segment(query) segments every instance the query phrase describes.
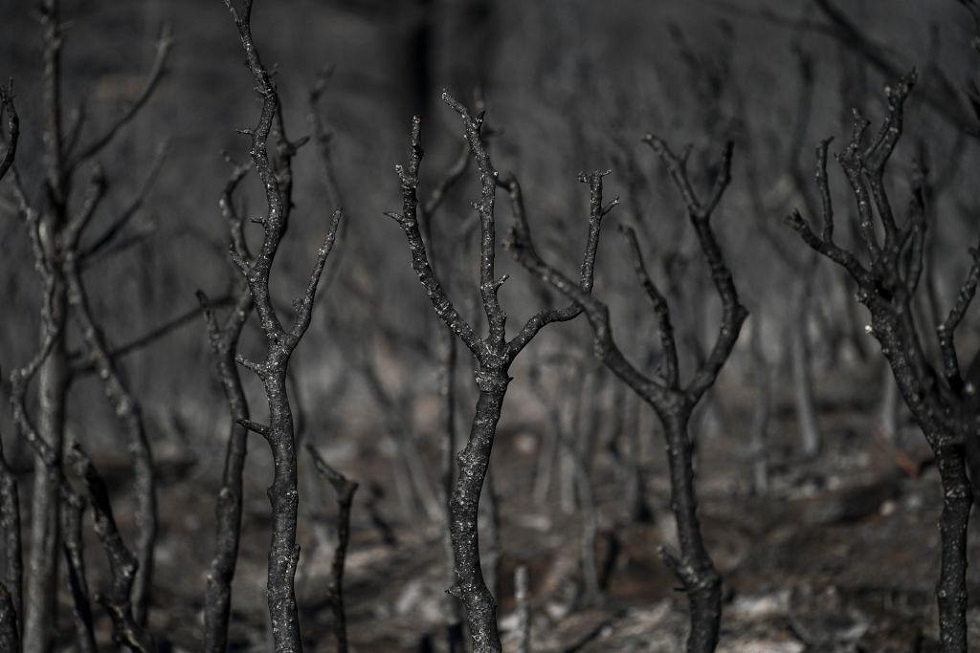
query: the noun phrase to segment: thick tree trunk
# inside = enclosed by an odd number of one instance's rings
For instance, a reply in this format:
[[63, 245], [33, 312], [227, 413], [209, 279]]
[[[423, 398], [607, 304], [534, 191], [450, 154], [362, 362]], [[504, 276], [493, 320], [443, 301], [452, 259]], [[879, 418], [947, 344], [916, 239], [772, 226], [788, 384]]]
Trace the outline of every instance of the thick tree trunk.
[[463, 602], [474, 653], [500, 653], [501, 647], [497, 623], [497, 604], [484, 579], [480, 561], [478, 523], [480, 497], [489, 464], [496, 429], [509, 379], [504, 371], [497, 374], [488, 375], [489, 381], [482, 384], [468, 442], [457, 458], [459, 470], [458, 478], [450, 500], [451, 520], [451, 534], [455, 560], [456, 582], [449, 591]]
[[721, 580], [704, 545], [697, 509], [692, 441], [688, 430], [690, 410], [674, 415], [663, 415], [662, 419], [666, 430], [668, 460], [671, 485], [671, 507], [676, 522], [680, 554], [679, 559], [668, 564], [683, 583], [689, 600], [691, 625], [686, 647], [687, 653], [712, 653], [718, 644], [721, 609]]
[[936, 460], [943, 486], [943, 507], [940, 520], [941, 550], [941, 561], [940, 578], [936, 588], [936, 592], [939, 614], [941, 649], [943, 653], [966, 653], [968, 632], [966, 616], [968, 595], [966, 574], [967, 568], [967, 542], [969, 515], [973, 500], [963, 455], [958, 451], [937, 452]]
[[300, 549], [296, 543], [296, 532], [299, 500], [297, 478], [297, 460], [294, 441], [292, 416], [286, 396], [285, 375], [271, 375], [266, 382], [266, 392], [270, 400], [270, 431], [267, 438], [272, 450], [274, 469], [273, 483], [268, 490], [273, 516], [272, 542], [269, 554], [267, 585], [272, 632], [276, 653], [298, 653], [302, 651], [294, 582]]

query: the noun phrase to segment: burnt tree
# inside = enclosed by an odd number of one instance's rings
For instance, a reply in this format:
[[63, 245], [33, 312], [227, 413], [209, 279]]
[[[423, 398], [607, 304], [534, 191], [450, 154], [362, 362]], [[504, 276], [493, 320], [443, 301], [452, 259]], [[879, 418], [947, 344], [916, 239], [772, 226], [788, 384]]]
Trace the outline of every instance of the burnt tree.
[[961, 653], [967, 651], [967, 527], [974, 494], [970, 479], [980, 479], [980, 437], [975, 406], [976, 385], [961, 372], [954, 336], [975, 294], [980, 273], [980, 249], [970, 248], [972, 264], [954, 305], [936, 331], [941, 360], [930, 360], [927, 347], [912, 306], [923, 275], [923, 259], [927, 229], [924, 186], [921, 169], [914, 174], [906, 219], [899, 221], [886, 188], [886, 167], [903, 132], [904, 105], [916, 81], [914, 72], [885, 88], [888, 111], [876, 135], [866, 138], [870, 123], [855, 110], [853, 128], [845, 149], [835, 155], [854, 199], [859, 241], [854, 245], [865, 252], [847, 250], [834, 239], [834, 211], [827, 171], [828, 138], [817, 147], [816, 183], [822, 200], [817, 233], [798, 211], [787, 219], [807, 245], [845, 269], [857, 287], [856, 298], [869, 310], [871, 321], [867, 331], [877, 339], [888, 362], [900, 393], [934, 453], [943, 488], [943, 506], [940, 519], [941, 559], [940, 577], [936, 589], [939, 612], [941, 645], [943, 653]]
[[[72, 382], [81, 374], [95, 371], [103, 383], [107, 399], [126, 431], [134, 468], [138, 529], [136, 547], [137, 566], [132, 586], [133, 612], [139, 625], [145, 622], [152, 578], [157, 526], [156, 492], [150, 447], [144, 430], [140, 410], [93, 314], [81, 270], [109, 249], [124, 247], [126, 228], [145, 200], [161, 160], [157, 160], [136, 196], [111, 216], [102, 231], [92, 234], [91, 225], [105, 209], [105, 200], [111, 185], [98, 161], [150, 100], [163, 77], [173, 41], [165, 30], [157, 43], [155, 60], [137, 97], [99, 133], [88, 134], [90, 125], [81, 111], [70, 121], [65, 118], [63, 59], [63, 27], [59, 0], [45, 0], [39, 9], [43, 29], [42, 66], [43, 177], [38, 193], [29, 192], [15, 165], [11, 171], [17, 209], [30, 235], [36, 268], [43, 278], [45, 290], [39, 351], [47, 352], [38, 359], [37, 437], [48, 445], [52, 459], [37, 458], [32, 494], [30, 570], [24, 590], [23, 645], [26, 652], [47, 652], [55, 626], [61, 516], [61, 465], [67, 400]], [[80, 333], [81, 351], [69, 352], [67, 337], [72, 318]], [[16, 386], [25, 380], [20, 376], [10, 384]]]
[[233, 246], [229, 254], [247, 283], [266, 345], [263, 361], [255, 361], [238, 354], [236, 361], [256, 374], [263, 385], [268, 402], [269, 425], [242, 420], [240, 424], [264, 437], [273, 453], [274, 477], [268, 492], [273, 514], [272, 540], [268, 560], [268, 601], [275, 651], [279, 653], [302, 651], [294, 583], [299, 554], [296, 533], [299, 499], [293, 414], [287, 392], [287, 370], [290, 358], [310, 324], [317, 285], [336, 238], [342, 212], [336, 210], [329, 218], [326, 236], [316, 252], [315, 262], [304, 292], [292, 305], [296, 316], [285, 326], [274, 306], [270, 290], [270, 278], [274, 260], [288, 223], [292, 206], [292, 160], [298, 144], [289, 140], [285, 132], [280, 101], [272, 76], [262, 61], [253, 39], [250, 22], [253, 3], [249, 0], [238, 3], [224, 1], [234, 21], [246, 58], [246, 63], [263, 104], [256, 127], [248, 131], [252, 165], [262, 185], [267, 206], [265, 215], [254, 220], [263, 228], [263, 239], [257, 254], [249, 261]]
[[[481, 336], [457, 310], [431, 266], [419, 225], [419, 170], [423, 155], [419, 117], [414, 117], [408, 164], [395, 167], [401, 182], [403, 202], [401, 213], [388, 213], [405, 232], [412, 258], [412, 265], [439, 318], [470, 351], [475, 359], [475, 380], [479, 393], [472, 425], [466, 444], [457, 457], [459, 473], [450, 497], [450, 525], [456, 580], [449, 592], [462, 602], [475, 653], [499, 652], [501, 647], [497, 624], [496, 601], [486, 583], [481, 566], [478, 521], [480, 499], [488, 469], [497, 425], [510, 379], [508, 372], [513, 361], [542, 328], [551, 323], [570, 320], [582, 312], [576, 305], [542, 310], [531, 317], [512, 339], [506, 338], [506, 316], [497, 294], [508, 277], [495, 275], [496, 232], [495, 199], [500, 181], [484, 142], [482, 113], [476, 116], [445, 92], [442, 99], [461, 117], [464, 134], [480, 176], [481, 194], [476, 206], [480, 222], [480, 298], [488, 326], [487, 336]], [[600, 220], [611, 207], [602, 204], [602, 174], [594, 173], [582, 179], [590, 186], [589, 230], [578, 289], [585, 295], [591, 291]]]
[[689, 426], [695, 408], [715, 382], [720, 371], [732, 352], [747, 312], [740, 302], [732, 276], [709, 221], [730, 181], [732, 146], [727, 144], [717, 165], [718, 172], [707, 198], [702, 200], [692, 187], [687, 170], [687, 152], [677, 157], [660, 138], [648, 135], [643, 139], [660, 157], [680, 193], [710, 271], [712, 281], [721, 301], [723, 312], [715, 341], [709, 353], [686, 384], [681, 381], [677, 347], [668, 304], [663, 294], [649, 275], [634, 231], [628, 227], [621, 227], [638, 278], [652, 304], [660, 334], [662, 366], [652, 375], [645, 374], [627, 360], [613, 338], [608, 307], [543, 259], [533, 245], [528, 223], [523, 213], [519, 186], [512, 182], [509, 187], [517, 219], [508, 239], [509, 248], [521, 264], [582, 308], [593, 330], [595, 352], [598, 358], [655, 410], [663, 426], [666, 438], [671, 491], [671, 506], [677, 527], [680, 553], [661, 547], [659, 552], [664, 562], [676, 576], [687, 595], [690, 607], [690, 630], [687, 642], [688, 653], [708, 653], [717, 647], [721, 612], [721, 579], [705, 546], [697, 513], [693, 441]]

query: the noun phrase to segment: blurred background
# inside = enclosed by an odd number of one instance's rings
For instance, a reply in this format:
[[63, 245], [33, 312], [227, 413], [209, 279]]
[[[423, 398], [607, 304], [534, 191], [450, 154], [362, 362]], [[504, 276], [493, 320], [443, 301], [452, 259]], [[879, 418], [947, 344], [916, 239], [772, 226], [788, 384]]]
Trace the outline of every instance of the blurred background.
[[[689, 373], [714, 336], [719, 306], [679, 198], [654, 153], [640, 139], [649, 131], [680, 150], [690, 143], [692, 178], [707, 193], [724, 140], [734, 139], [733, 181], [713, 221], [750, 317], [734, 355], [698, 419], [698, 438], [715, 438], [716, 463], [706, 462], [702, 477], [728, 469], [717, 490], [759, 492], [758, 461], [772, 470], [787, 460], [812, 459], [857, 433], [866, 447], [876, 436], [911, 450], [921, 446], [900, 407], [862, 313], [840, 271], [813, 258], [782, 218], [819, 205], [812, 183], [815, 145], [833, 135], [832, 151], [846, 143], [855, 106], [878, 126], [895, 72], [917, 71], [920, 81], [907, 106], [906, 132], [890, 167], [893, 203], [903, 216], [915, 164], [928, 169], [930, 235], [920, 320], [925, 328], [951, 307], [977, 234], [976, 139], [976, 26], [969, 1], [752, 1], [416, 0], [268, 0], [257, 2], [251, 24], [264, 61], [274, 69], [291, 138], [311, 134], [313, 112], [332, 133], [328, 168], [308, 144], [295, 159], [295, 208], [274, 274], [274, 290], [284, 308], [302, 290], [335, 203], [345, 211], [341, 237], [318, 294], [313, 326], [292, 359], [292, 387], [301, 434], [366, 486], [392, 521], [406, 522], [433, 502], [440, 450], [440, 327], [413, 272], [403, 233], [383, 212], [401, 210], [396, 164], [406, 160], [412, 114], [423, 118], [423, 195], [447, 176], [463, 146], [459, 118], [439, 99], [443, 88], [470, 106], [483, 106], [494, 165], [520, 178], [538, 245], [549, 260], [574, 274], [586, 232], [589, 189], [576, 181], [579, 171], [608, 170], [606, 198], [620, 197], [600, 249], [595, 293], [613, 308], [615, 336], [634, 361], [655, 369], [658, 353], [652, 313], [632, 273], [615, 222], [637, 227], [651, 272], [666, 288], [685, 350], [682, 373]], [[124, 243], [91, 260], [84, 271], [96, 315], [114, 349], [148, 339], [119, 358], [146, 417], [156, 456], [201, 487], [199, 520], [207, 525], [224, 455], [228, 420], [193, 293], [200, 288], [216, 299], [231, 293], [234, 270], [226, 258], [228, 235], [216, 203], [235, 162], [247, 161], [247, 139], [237, 132], [254, 126], [260, 108], [228, 10], [217, 0], [64, 1], [66, 122], [79, 110], [95, 134], [139, 95], [163, 25], [170, 25], [176, 41], [165, 78], [150, 103], [100, 159], [114, 190], [92, 233], [140, 192], [159, 152], [166, 157]], [[554, 431], [567, 428], [615, 466], [626, 455], [655, 471], [661, 465], [653, 418], [592, 359], [588, 326], [581, 320], [544, 331], [514, 368], [498, 457], [524, 450], [540, 494], [573, 505], [569, 490], [539, 479]], [[32, 2], [0, 0], [0, 77], [14, 80], [22, 134], [17, 164], [30, 193], [41, 193], [41, 30]], [[25, 363], [37, 347], [40, 286], [9, 189], [0, 186], [1, 364], [6, 372]], [[475, 200], [479, 186], [471, 167], [431, 219], [430, 255], [461, 312], [478, 324]], [[72, 390], [68, 428], [110, 467], [129, 463], [96, 378], [81, 377]], [[500, 252], [499, 266], [512, 275], [501, 296], [514, 330], [545, 302], [558, 302]], [[473, 403], [471, 367], [463, 349], [455, 369], [460, 432], [465, 434]], [[830, 161], [841, 239], [850, 243], [851, 206], [843, 177]], [[0, 431], [16, 467], [26, 471], [32, 463], [24, 444], [12, 441], [8, 411], [0, 409]], [[253, 442], [249, 465], [257, 489], [266, 482], [270, 460], [265, 443]], [[251, 177], [237, 198], [244, 215], [259, 215], [265, 204]], [[519, 495], [532, 483], [503, 466], [496, 481]], [[262, 422], [265, 402], [260, 385], [245, 372], [253, 414]], [[980, 335], [968, 319], [959, 340], [968, 364]], [[243, 335], [243, 352], [258, 351], [261, 336], [254, 321]], [[311, 104], [310, 92], [325, 69], [330, 73], [320, 101]], [[510, 208], [498, 196], [498, 234], [506, 232]], [[762, 410], [773, 413], [769, 427], [758, 422]]]

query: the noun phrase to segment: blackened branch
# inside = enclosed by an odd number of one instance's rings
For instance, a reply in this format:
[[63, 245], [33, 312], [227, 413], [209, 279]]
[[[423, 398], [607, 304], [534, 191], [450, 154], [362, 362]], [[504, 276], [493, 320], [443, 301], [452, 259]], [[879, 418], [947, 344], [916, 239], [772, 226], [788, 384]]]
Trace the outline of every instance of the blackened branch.
[[63, 549], [68, 575], [69, 588], [72, 596], [72, 609], [76, 632], [76, 642], [81, 653], [96, 653], [97, 649], [94, 632], [94, 624], [84, 557], [84, 542], [82, 534], [82, 520], [84, 515], [85, 501], [65, 484], [62, 491], [62, 499], [63, 511], [62, 516], [64, 540]]
[[[115, 361], [156, 343], [193, 321], [199, 318], [203, 310], [200, 306], [188, 309], [149, 331], [111, 349], [108, 353], [109, 358]], [[89, 374], [97, 371], [90, 357], [77, 353], [71, 357], [72, 373], [77, 374]], [[232, 298], [225, 296], [207, 302], [212, 308], [225, 307], [233, 304]]]
[[498, 174], [493, 166], [481, 134], [483, 120], [481, 114], [474, 118], [467, 107], [453, 98], [448, 92], [443, 91], [443, 99], [461, 118], [464, 134], [480, 174], [481, 190], [480, 199], [475, 205], [480, 217], [481, 231], [480, 293], [489, 328], [489, 340], [497, 345], [504, 342], [506, 316], [499, 303], [498, 292], [500, 286], [495, 271], [496, 241], [494, 211]]
[[270, 158], [268, 141], [279, 113], [280, 100], [271, 76], [262, 62], [254, 43], [250, 27], [251, 1], [243, 2], [241, 8], [236, 8], [230, 0], [224, 0], [234, 19], [256, 89], [263, 102], [257, 126], [248, 132], [251, 137], [250, 154], [254, 168], [262, 183], [268, 207], [268, 214], [262, 218], [264, 237], [259, 253], [249, 265], [243, 265], [243, 259], [235, 259], [251, 289], [256, 311], [270, 347], [284, 336], [285, 331], [275, 312], [268, 287], [272, 264], [285, 230], [290, 201], [283, 189]]
[[717, 175], [707, 200], [701, 201], [694, 190], [683, 162], [686, 158], [677, 158], [662, 139], [648, 134], [644, 139], [657, 153], [667, 168], [682, 198], [708, 264], [711, 277], [722, 303], [723, 314], [717, 337], [711, 351], [692, 379], [686, 391], [695, 403], [714, 383], [718, 374], [730, 355], [747, 314], [746, 309], [741, 305], [733, 279], [710, 223], [711, 218], [731, 179], [731, 164], [733, 145], [730, 141], [726, 143], [717, 166]]
[[[969, 249], [972, 261], [968, 275], [960, 287], [956, 301], [943, 323], [937, 327], [938, 338], [943, 361], [944, 374], [949, 384], [956, 392], [963, 388], [963, 382], [954, 343], [955, 332], [965, 315], [977, 291], [978, 281], [980, 281], [980, 242], [977, 247]], [[978, 392], [980, 389], [975, 388], [967, 392]]]
[[294, 305], [296, 309], [296, 317], [288, 335], [294, 342], [298, 342], [309, 326], [312, 316], [312, 309], [318, 284], [327, 259], [331, 252], [336, 240], [337, 231], [342, 217], [342, 212], [338, 209], [333, 212], [328, 225], [328, 229], [324, 240], [317, 252], [316, 260], [303, 296]]
[[[223, 321], [219, 321], [214, 305], [201, 290], [196, 294], [206, 322], [213, 363], [227, 403], [230, 419], [222, 481], [215, 510], [215, 553], [209, 566], [205, 596], [203, 652], [208, 653], [224, 653], [227, 649], [228, 627], [231, 610], [232, 583], [236, 570], [242, 524], [243, 470], [247, 452], [247, 427], [240, 423], [249, 419], [249, 408], [235, 359], [240, 335], [253, 307], [250, 289], [244, 279], [238, 278], [233, 306]], [[243, 220], [235, 208], [233, 192], [251, 169], [251, 163], [234, 166], [219, 201], [219, 207], [231, 234], [231, 249], [241, 258], [249, 258], [243, 231]]]
[[61, 234], [62, 246], [66, 246], [74, 250], [77, 246], [79, 236], [89, 224], [106, 193], [108, 185], [104, 170], [100, 165], [96, 164], [93, 168], [89, 183], [79, 211], [71, 217]]
[[10, 398], [13, 419], [20, 436], [24, 438], [34, 450], [38, 457], [49, 471], [53, 470], [58, 459], [58, 454], [51, 446], [37, 431], [31, 419], [26, 404], [26, 394], [28, 385], [52, 351], [58, 334], [48, 319], [45, 323], [46, 328], [40, 348], [33, 358], [23, 367], [13, 371], [10, 376]]
[[3, 154], [0, 158], [0, 179], [2, 179], [13, 163], [17, 148], [19, 137], [19, 117], [13, 102], [14, 98], [12, 83], [6, 88], [0, 87], [0, 120], [5, 114], [7, 119], [7, 133], [3, 135], [0, 141], [4, 143], [5, 147]]
[[20, 651], [20, 642], [19, 631], [17, 621], [18, 613], [15, 608], [13, 598], [10, 592], [4, 584], [0, 582], [0, 649], [7, 651]]
[[663, 360], [663, 377], [669, 387], [677, 387], [679, 383], [679, 370], [677, 348], [668, 304], [664, 296], [649, 276], [636, 235], [635, 230], [630, 227], [621, 225], [620, 230], [627, 243], [633, 263], [635, 273], [652, 304], [658, 322]]
[[[594, 283], [596, 253], [598, 246], [602, 220], [619, 202], [618, 197], [607, 204], [603, 203], [603, 179], [610, 171], [595, 171], [588, 174], [580, 174], [579, 181], [589, 185], [590, 193], [588, 232], [579, 277], [579, 287], [586, 294], [590, 294]], [[564, 307], [541, 310], [529, 319], [518, 334], [508, 344], [508, 355], [513, 359], [544, 326], [556, 322], [568, 321], [578, 316], [583, 310], [575, 301]], [[509, 193], [514, 220], [507, 239], [504, 244], [505, 248], [520, 246], [534, 248], [530, 236], [530, 228], [524, 205], [521, 188], [516, 178], [511, 177], [503, 182]]]
[[462, 178], [469, 166], [471, 159], [468, 143], [461, 147], [455, 160], [433, 189], [429, 193], [427, 201], [422, 205], [422, 214], [427, 217], [432, 215], [444, 201], [450, 189]]
[[307, 444], [307, 449], [310, 454], [318, 473], [330, 483], [337, 495], [338, 515], [337, 519], [338, 529], [338, 541], [332, 564], [332, 578], [327, 591], [334, 615], [334, 630], [338, 653], [348, 653], [348, 643], [343, 585], [346, 555], [350, 539], [350, 516], [353, 499], [358, 486], [357, 481], [351, 481], [327, 463], [319, 454], [312, 444]]
[[139, 95], [106, 131], [72, 157], [71, 162], [66, 168], [72, 169], [100, 154], [138, 114], [154, 94], [166, 72], [167, 65], [174, 41], [173, 33], [168, 26], [164, 26], [157, 41], [155, 57], [150, 70], [147, 75]]
[[918, 287], [924, 267], [925, 239], [927, 227], [926, 216], [926, 190], [924, 186], [924, 174], [920, 170], [913, 174], [913, 187], [909, 202], [909, 216], [906, 228], [905, 244], [902, 253], [905, 257], [904, 278], [907, 293], [910, 297]]
[[420, 137], [421, 121], [416, 115], [413, 119], [411, 142], [408, 164], [395, 166], [402, 186], [402, 212], [386, 214], [401, 226], [407, 238], [412, 260], [412, 266], [425, 290], [436, 313], [445, 324], [470, 350], [476, 357], [481, 354], [476, 333], [454, 306], [432, 268], [419, 227], [418, 172], [424, 152], [421, 146]]
[[113, 638], [118, 644], [126, 646], [137, 653], [152, 653], [156, 650], [153, 640], [134, 617], [130, 597], [139, 564], [136, 558], [126, 545], [116, 525], [106, 484], [88, 456], [76, 442], [71, 442], [66, 451], [67, 459], [84, 483], [93, 511], [95, 530], [108, 560], [112, 577], [111, 587], [107, 593], [97, 593], [96, 600], [106, 609], [113, 623]]
[[[2, 439], [0, 437], [0, 528], [4, 550], [4, 564], [0, 584], [9, 595], [11, 606], [12, 633], [16, 634], [20, 632], [23, 606], [23, 562], [21, 532], [21, 520], [18, 485], [14, 472], [9, 466], [3, 452]], [[0, 627], [5, 627], [1, 624], [5, 618], [0, 618]]]
[[[104, 384], [104, 392], [116, 416], [127, 432], [130, 451], [133, 457], [135, 490], [137, 505], [135, 517], [138, 530], [137, 541], [138, 568], [133, 583], [133, 612], [137, 623], [144, 624], [152, 583], [154, 565], [153, 560], [158, 528], [157, 492], [152, 452], [139, 405], [127, 386], [116, 363], [112, 359], [101, 328], [95, 322], [74, 256], [68, 253], [64, 258], [62, 267], [73, 317], [78, 321], [89, 360]], [[78, 241], [68, 251], [74, 252]]]
[[834, 241], [834, 210], [827, 172], [827, 154], [832, 138], [821, 140], [816, 149], [816, 164], [814, 177], [821, 200], [820, 228], [821, 232], [819, 236], [812, 230], [808, 222], [798, 210], [794, 210], [786, 219], [787, 224], [801, 235], [802, 239], [812, 248], [847, 270], [859, 285], [863, 286], [871, 283], [870, 273], [854, 255], [840, 247]]
[[161, 147], [154, 159], [150, 169], [136, 194], [127, 206], [122, 209], [112, 223], [88, 245], [81, 250], [79, 257], [84, 261], [97, 257], [111, 247], [119, 244], [120, 235], [144, 205], [147, 197], [154, 186], [166, 157], [166, 147]]
[[518, 262], [530, 272], [582, 307], [593, 329], [595, 355], [601, 360], [618, 376], [639, 394], [650, 397], [654, 403], [666, 409], [666, 387], [658, 380], [645, 376], [629, 363], [614, 340], [607, 306], [561, 272], [543, 260], [529, 238], [522, 240], [519, 236], [511, 238], [508, 248]]

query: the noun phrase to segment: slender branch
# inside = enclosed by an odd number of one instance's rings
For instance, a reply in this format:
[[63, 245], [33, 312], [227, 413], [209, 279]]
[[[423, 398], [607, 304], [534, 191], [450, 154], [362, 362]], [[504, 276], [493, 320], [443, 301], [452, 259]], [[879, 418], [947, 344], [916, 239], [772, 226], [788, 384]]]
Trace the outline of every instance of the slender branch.
[[74, 169], [88, 160], [99, 155], [123, 130], [140, 112], [153, 95], [166, 72], [166, 68], [174, 41], [173, 34], [168, 25], [162, 29], [156, 44], [156, 51], [154, 61], [138, 96], [105, 132], [83, 148], [73, 156], [67, 169]]
[[0, 161], [0, 180], [7, 173], [14, 161], [19, 139], [19, 117], [14, 103], [13, 85], [11, 81], [7, 88], [0, 87], [0, 120], [6, 113], [7, 121], [7, 133], [0, 139], [6, 146]]
[[401, 182], [403, 201], [402, 214], [390, 213], [386, 214], [398, 223], [406, 234], [412, 258], [412, 266], [427, 293], [436, 313], [453, 332], [476, 357], [480, 355], [478, 339], [473, 329], [458, 312], [448, 297], [441, 283], [433, 271], [427, 255], [424, 241], [419, 230], [418, 215], [418, 172], [423, 155], [420, 139], [421, 120], [414, 116], [413, 121], [409, 162], [406, 166], [395, 166]]
[[742, 324], [747, 316], [747, 310], [741, 305], [731, 272], [728, 267], [710, 224], [710, 219], [731, 179], [731, 162], [733, 147], [731, 142], [726, 143], [717, 167], [718, 172], [708, 199], [703, 202], [695, 195], [682, 160], [675, 156], [663, 141], [648, 134], [644, 139], [658, 154], [668, 170], [685, 203], [689, 217], [695, 229], [702, 251], [706, 257], [712, 280], [722, 303], [723, 316], [714, 345], [686, 389], [694, 404], [712, 386], [734, 347]]
[[[963, 382], [954, 343], [955, 332], [962, 321], [977, 291], [978, 282], [980, 282], [980, 242], [978, 246], [970, 249], [972, 261], [968, 275], [960, 287], [955, 304], [951, 309], [944, 322], [937, 327], [937, 331], [943, 362], [944, 374], [949, 384], [955, 391], [963, 387]], [[976, 388], [966, 388], [967, 392], [974, 393], [980, 391]]]
[[247, 132], [251, 137], [250, 154], [254, 169], [262, 182], [269, 212], [260, 220], [264, 230], [264, 236], [260, 252], [246, 268], [236, 260], [252, 292], [256, 311], [270, 347], [283, 337], [285, 332], [274, 309], [268, 287], [268, 282], [273, 260], [285, 231], [291, 199], [287, 197], [269, 157], [268, 140], [279, 112], [280, 100], [271, 76], [265, 67], [254, 44], [249, 21], [252, 4], [251, 0], [243, 2], [240, 10], [236, 9], [230, 0], [224, 0], [234, 19], [258, 95], [262, 98], [262, 107], [257, 127]]
[[464, 143], [452, 165], [444, 174], [437, 185], [431, 190], [422, 208], [422, 215], [431, 216], [443, 203], [451, 190], [463, 176], [468, 169], [471, 159], [468, 144]]
[[348, 645], [343, 584], [346, 556], [350, 538], [350, 514], [354, 495], [358, 487], [358, 483], [347, 478], [328, 464], [320, 455], [312, 444], [307, 444], [307, 449], [319, 474], [329, 482], [337, 494], [338, 516], [338, 543], [334, 553], [331, 582], [328, 588], [328, 595], [334, 614], [334, 630], [338, 653], [347, 653]]
[[137, 509], [135, 515], [138, 532], [136, 544], [138, 567], [135, 572], [132, 601], [134, 618], [141, 625], [145, 625], [152, 584], [154, 565], [153, 559], [159, 522], [156, 484], [152, 452], [139, 406], [109, 354], [104, 335], [94, 320], [77, 266], [72, 247], [63, 262], [63, 272], [67, 283], [69, 304], [79, 325], [90, 362], [103, 382], [105, 394], [117, 417], [128, 433], [129, 447], [133, 460]]
[[7, 651], [20, 651], [20, 640], [17, 622], [17, 612], [15, 608], [12, 595], [4, 584], [0, 582], [0, 649]]
[[167, 147], [163, 146], [159, 149], [151, 167], [135, 196], [110, 225], [79, 253], [79, 257], [85, 262], [96, 259], [105, 254], [107, 249], [119, 244], [119, 236], [125, 228], [144, 205], [147, 197], [154, 186], [166, 157]]
[[[199, 306], [188, 309], [146, 333], [107, 351], [108, 358], [115, 362], [122, 358], [151, 346], [199, 318], [204, 310]], [[95, 373], [97, 369], [91, 359], [80, 353], [76, 353], [71, 360], [73, 374], [86, 374]], [[233, 299], [228, 295], [209, 301], [209, 306], [216, 308], [223, 308], [233, 305]]]
[[80, 209], [68, 222], [64, 227], [60, 235], [61, 247], [76, 247], [79, 236], [89, 224], [106, 193], [108, 184], [104, 171], [100, 165], [96, 164], [93, 169], [88, 188]]
[[94, 624], [85, 567], [82, 525], [85, 503], [79, 495], [69, 489], [66, 483], [63, 487], [63, 511], [62, 515], [64, 539], [63, 548], [72, 600], [72, 608], [76, 632], [76, 643], [81, 653], [96, 653], [97, 649], [94, 632]]
[[[249, 420], [248, 403], [235, 361], [240, 334], [253, 308], [251, 292], [244, 280], [238, 280], [233, 306], [222, 323], [215, 314], [217, 304], [210, 301], [203, 291], [198, 291], [197, 296], [206, 323], [213, 363], [224, 393], [230, 416], [230, 424], [221, 486], [215, 508], [216, 536], [215, 553], [208, 571], [204, 613], [204, 652], [209, 653], [226, 653], [231, 605], [232, 583], [236, 570], [242, 524], [243, 470], [247, 453], [247, 428], [241, 423]], [[220, 209], [228, 224], [232, 242], [231, 249], [241, 258], [249, 258], [243, 232], [243, 222], [234, 205], [233, 193], [250, 169], [252, 164], [235, 166], [218, 201]]]
[[474, 118], [466, 107], [444, 90], [442, 97], [445, 103], [458, 113], [463, 124], [464, 135], [469, 145], [471, 154], [477, 165], [480, 174], [481, 190], [480, 200], [476, 204], [481, 223], [480, 258], [480, 293], [489, 328], [488, 341], [495, 343], [504, 343], [506, 317], [499, 303], [498, 292], [501, 285], [495, 273], [496, 242], [494, 212], [496, 190], [498, 174], [494, 168], [480, 133], [483, 121], [482, 114]]
[[156, 644], [134, 616], [130, 596], [137, 576], [138, 560], [126, 546], [118, 530], [114, 517], [107, 487], [104, 480], [77, 442], [71, 442], [66, 451], [67, 459], [82, 479], [92, 505], [96, 532], [108, 560], [112, 577], [111, 587], [107, 593], [96, 593], [96, 599], [107, 611], [113, 622], [113, 638], [118, 644], [127, 646], [136, 653], [154, 653]]
[[23, 367], [12, 371], [10, 378], [10, 400], [12, 408], [13, 419], [19, 433], [35, 451], [38, 458], [46, 468], [51, 469], [57, 464], [58, 454], [44, 438], [39, 435], [29, 415], [26, 405], [26, 396], [27, 386], [52, 352], [57, 336], [55, 329], [50, 327], [46, 332], [40, 348], [33, 358]]
[[666, 299], [650, 278], [646, 268], [634, 229], [621, 225], [620, 230], [626, 241], [629, 248], [636, 275], [652, 304], [658, 321], [658, 328], [660, 335], [663, 360], [663, 376], [667, 384], [672, 387], [677, 387], [679, 383], [679, 373], [677, 349], [668, 305]]
[[[0, 584], [8, 594], [11, 606], [13, 623], [12, 628], [15, 635], [21, 631], [23, 603], [23, 556], [21, 540], [21, 518], [17, 480], [3, 453], [3, 443], [0, 437], [0, 529], [3, 533], [4, 559], [3, 575]], [[4, 640], [0, 636], [0, 644]], [[5, 617], [0, 617], [2, 623]], [[14, 651], [20, 650], [13, 647]]]
[[[595, 263], [602, 220], [619, 202], [619, 197], [607, 204], [603, 204], [603, 178], [610, 173], [596, 171], [588, 174], [581, 174], [578, 181], [588, 184], [590, 189], [590, 205], [586, 243], [580, 270], [579, 287], [586, 293], [590, 293], [594, 284]], [[529, 319], [518, 334], [508, 344], [508, 355], [514, 358], [545, 325], [571, 320], [581, 314], [582, 310], [578, 304], [573, 302], [562, 308], [543, 309]], [[509, 193], [514, 221], [504, 245], [508, 249], [512, 243], [520, 242], [534, 248], [529, 237], [530, 229], [525, 209], [520, 185], [515, 177], [511, 177], [504, 183]]]
[[289, 333], [290, 338], [297, 343], [309, 326], [312, 318], [312, 309], [318, 284], [326, 261], [331, 252], [336, 240], [337, 231], [342, 217], [342, 212], [338, 209], [333, 212], [328, 225], [328, 229], [323, 243], [318, 250], [315, 264], [309, 279], [306, 290], [301, 298], [294, 303], [297, 315]]

